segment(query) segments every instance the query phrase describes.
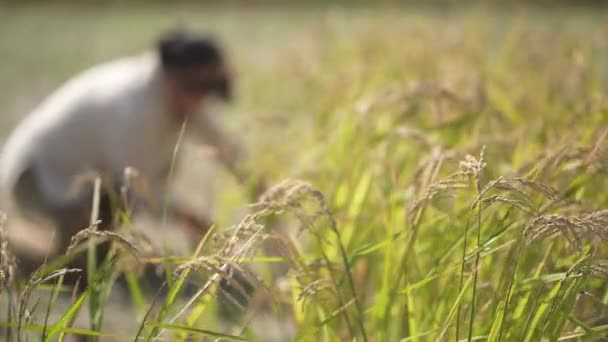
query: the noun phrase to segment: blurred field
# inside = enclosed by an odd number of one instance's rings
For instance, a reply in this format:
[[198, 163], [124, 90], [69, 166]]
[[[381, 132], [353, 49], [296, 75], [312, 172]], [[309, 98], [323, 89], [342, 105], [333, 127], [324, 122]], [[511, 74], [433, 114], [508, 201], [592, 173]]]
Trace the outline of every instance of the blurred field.
[[[285, 183], [262, 204], [249, 210], [257, 213], [236, 232], [248, 248], [245, 258], [211, 246], [204, 250], [211, 259], [198, 262], [202, 281], [221, 273], [222, 265], [248, 263], [253, 256], [262, 283], [248, 308], [231, 307], [232, 322], [218, 324], [216, 296], [204, 294], [162, 334], [170, 340], [183, 340], [187, 332], [199, 336], [220, 332], [262, 342], [272, 338], [259, 333], [279, 330], [269, 318], [267, 327], [248, 330], [252, 317], [272, 317], [291, 321], [296, 334], [275, 337], [279, 340], [427, 341], [464, 339], [497, 341], [596, 340], [608, 333], [608, 211], [608, 88], [608, 12], [604, 8], [548, 9], [437, 8], [393, 7], [378, 8], [333, 6], [303, 7], [199, 7], [192, 5], [131, 7], [116, 5], [46, 7], [4, 7], [0, 12], [0, 41], [3, 47], [0, 69], [0, 102], [3, 108], [2, 137], [51, 90], [74, 73], [91, 64], [145, 49], [160, 30], [182, 22], [214, 33], [222, 40], [238, 73], [237, 101], [221, 114], [227, 126], [247, 144], [251, 158], [249, 168], [277, 183], [286, 178], [301, 179], [309, 184]], [[186, 200], [215, 214], [220, 230], [235, 224], [245, 213], [246, 196], [223, 171], [193, 150], [184, 157], [176, 189]], [[180, 310], [168, 296], [165, 311], [154, 311], [143, 336], [155, 335], [154, 324], [166, 323]], [[134, 306], [141, 321], [152, 298], [144, 298], [142, 307]], [[280, 276], [269, 268], [281, 263], [289, 272]], [[272, 257], [263, 255], [261, 239], [272, 252]], [[170, 285], [177, 293], [180, 278]], [[258, 232], [254, 221], [267, 227]]]

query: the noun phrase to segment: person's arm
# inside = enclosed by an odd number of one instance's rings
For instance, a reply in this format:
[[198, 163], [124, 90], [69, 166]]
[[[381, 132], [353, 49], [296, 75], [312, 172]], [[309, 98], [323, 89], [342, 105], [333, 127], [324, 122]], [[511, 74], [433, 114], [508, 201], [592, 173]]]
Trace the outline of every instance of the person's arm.
[[246, 158], [244, 148], [238, 142], [227, 135], [222, 129], [214, 117], [207, 113], [200, 113], [200, 115], [192, 118], [191, 129], [196, 136], [206, 144], [212, 147], [218, 159], [235, 178], [239, 184], [246, 187], [254, 201], [266, 188], [263, 180], [258, 177], [254, 177], [242, 166]]
[[229, 137], [222, 129], [216, 118], [211, 114], [203, 112], [190, 118], [189, 129], [200, 141], [213, 148], [216, 155], [223, 165], [240, 180], [242, 177], [242, 173], [237, 166], [240, 161], [244, 159], [244, 149], [234, 140]]
[[203, 142], [212, 147], [218, 159], [235, 178], [240, 185], [244, 187], [250, 201], [257, 201], [258, 197], [264, 193], [267, 189], [265, 177], [251, 173], [244, 166], [246, 155], [244, 148], [223, 132], [220, 126], [213, 117], [206, 113], [202, 113], [193, 120], [193, 129]]
[[160, 220], [168, 219], [180, 223], [192, 241], [199, 241], [207, 232], [213, 224], [212, 220], [204, 215], [196, 213], [196, 211], [183, 205], [177, 199], [173, 197], [167, 186], [168, 179], [160, 177], [158, 178], [145, 180], [132, 173], [127, 181], [130, 183], [130, 203], [142, 209], [147, 209], [148, 212]]

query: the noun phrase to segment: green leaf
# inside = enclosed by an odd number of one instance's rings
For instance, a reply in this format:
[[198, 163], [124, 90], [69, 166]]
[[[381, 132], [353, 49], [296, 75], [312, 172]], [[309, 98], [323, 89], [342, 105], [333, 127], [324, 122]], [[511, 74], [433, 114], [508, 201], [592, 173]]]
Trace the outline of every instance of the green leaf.
[[59, 333], [64, 332], [64, 329], [70, 327], [74, 319], [81, 309], [83, 304], [89, 296], [89, 291], [87, 290], [70, 306], [58, 321], [49, 331], [48, 335], [44, 341], [51, 341], [52, 337]]
[[171, 330], [202, 335], [212, 336], [222, 338], [226, 338], [235, 340], [240, 341], [247, 341], [245, 338], [238, 336], [222, 333], [204, 329], [189, 327], [183, 325], [173, 324], [158, 324], [150, 323], [149, 325], [155, 328]]

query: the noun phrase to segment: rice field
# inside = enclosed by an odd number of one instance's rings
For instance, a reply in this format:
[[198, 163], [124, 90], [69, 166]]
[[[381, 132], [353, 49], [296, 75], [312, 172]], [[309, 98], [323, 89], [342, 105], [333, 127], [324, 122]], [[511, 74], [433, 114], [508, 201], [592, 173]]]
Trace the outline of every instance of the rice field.
[[[249, 149], [247, 168], [273, 185], [261, 198], [254, 198], [215, 163], [188, 145], [178, 168], [174, 190], [185, 200], [214, 215], [217, 225], [186, 257], [169, 255], [159, 259], [169, 277], [160, 294], [146, 290], [148, 283], [127, 267], [127, 298], [121, 301], [132, 309], [131, 329], [124, 332], [107, 323], [114, 314], [110, 292], [121, 265], [141, 250], [138, 238], [127, 233], [116, 238], [116, 258], [106, 262], [95, 275], [101, 284], [76, 297], [61, 289], [62, 270], [11, 285], [6, 282], [10, 267], [5, 244], [0, 251], [1, 304], [10, 308], [0, 329], [8, 341], [31, 339], [50, 341], [77, 335], [93, 340], [128, 341], [244, 340], [261, 341], [598, 341], [608, 337], [608, 12], [605, 8], [377, 7], [333, 5], [299, 6], [241, 6], [149, 5], [144, 8], [118, 3], [102, 5], [0, 6], [0, 41], [3, 47], [0, 69], [0, 102], [3, 108], [2, 137], [53, 88], [88, 65], [145, 49], [162, 29], [182, 23], [213, 33], [225, 46], [238, 76], [236, 102], [222, 109], [221, 120]], [[50, 317], [56, 299], [66, 292], [67, 302]], [[84, 326], [73, 323], [78, 314], [91, 317]], [[232, 292], [219, 285], [222, 280], [234, 286]]]

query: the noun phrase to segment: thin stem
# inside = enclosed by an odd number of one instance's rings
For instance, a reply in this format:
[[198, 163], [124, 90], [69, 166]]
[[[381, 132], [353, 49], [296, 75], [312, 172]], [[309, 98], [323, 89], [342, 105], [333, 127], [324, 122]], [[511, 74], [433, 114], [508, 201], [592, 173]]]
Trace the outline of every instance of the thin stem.
[[[172, 153], [172, 157], [170, 166], [169, 170], [168, 179], [172, 179], [175, 169], [175, 165], [177, 160], [177, 156], [187, 127], [188, 121], [188, 115], [184, 119]], [[165, 192], [163, 200], [162, 217], [162, 221], [163, 227], [167, 227], [169, 200], [168, 196]]]
[[469, 326], [468, 341], [471, 341], [473, 336], [473, 328], [475, 316], [476, 292], [477, 288], [478, 276], [478, 272], [481, 249], [481, 220], [482, 206], [482, 202], [478, 202], [478, 212], [477, 219], [478, 217], [477, 242], [477, 250], [476, 254], [474, 270], [473, 289], [471, 305], [470, 317]]
[[[461, 270], [459, 284], [459, 293], [461, 293], [463, 288], [464, 281], [464, 277], [466, 262], [466, 255], [468, 240], [468, 232], [470, 224], [470, 216], [469, 216], [466, 223], [464, 233], [463, 250], [462, 257]], [[461, 316], [460, 303], [458, 306], [456, 321], [456, 333], [455, 340], [459, 342], [460, 328], [460, 322]]]

